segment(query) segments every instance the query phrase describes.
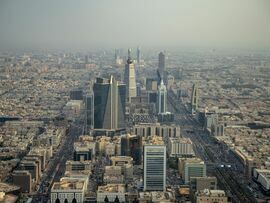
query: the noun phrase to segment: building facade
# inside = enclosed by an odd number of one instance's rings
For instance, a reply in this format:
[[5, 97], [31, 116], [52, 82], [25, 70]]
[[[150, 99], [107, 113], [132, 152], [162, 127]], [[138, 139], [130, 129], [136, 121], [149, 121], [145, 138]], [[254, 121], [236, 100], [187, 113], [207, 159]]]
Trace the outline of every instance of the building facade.
[[131, 58], [131, 51], [129, 48], [128, 53], [128, 58], [127, 62], [125, 66], [124, 78], [124, 82], [126, 85], [126, 95], [127, 101], [131, 102], [131, 97], [135, 97], [137, 96], [136, 81], [135, 67], [133, 62]]
[[144, 170], [144, 191], [165, 191], [166, 185], [166, 146], [162, 145], [145, 145], [144, 148], [144, 166], [143, 164]]
[[159, 87], [158, 88], [158, 114], [163, 114], [167, 112], [167, 90], [165, 85], [164, 84], [162, 79], [161, 82], [161, 83]]
[[95, 83], [93, 87], [94, 95], [94, 129], [107, 129], [109, 130], [114, 129], [121, 129], [125, 128], [125, 107], [126, 89], [126, 85], [122, 84], [115, 80], [113, 76], [109, 77], [111, 79], [97, 78]]

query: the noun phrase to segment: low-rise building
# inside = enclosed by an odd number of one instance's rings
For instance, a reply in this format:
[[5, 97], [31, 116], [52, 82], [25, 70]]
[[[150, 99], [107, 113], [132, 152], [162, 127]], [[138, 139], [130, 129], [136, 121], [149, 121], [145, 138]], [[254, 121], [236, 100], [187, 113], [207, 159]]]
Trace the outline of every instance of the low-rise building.
[[221, 190], [212, 190], [204, 189], [206, 190], [202, 190], [195, 193], [196, 199], [195, 203], [229, 203], [231, 202], [231, 198], [228, 197], [225, 193], [225, 191]]
[[67, 177], [61, 178], [60, 182], [55, 182], [52, 187], [50, 197], [51, 195], [51, 202], [57, 202], [58, 199], [61, 202], [59, 203], [63, 203], [66, 201], [71, 202], [75, 200], [77, 201], [75, 202], [82, 202], [84, 201], [84, 197], [87, 186], [86, 180], [82, 178]]
[[193, 145], [192, 141], [188, 138], [174, 137], [170, 137], [168, 140], [168, 153], [170, 156], [171, 157], [191, 157], [195, 156], [194, 150], [193, 149]]
[[193, 177], [206, 177], [206, 164], [199, 158], [179, 158], [178, 161], [178, 167], [180, 176], [184, 179], [185, 183], [186, 184], [188, 184], [190, 182], [190, 178]]
[[125, 192], [126, 194], [125, 185], [123, 184], [106, 184], [108, 185], [100, 186], [98, 187], [97, 194], [97, 202], [100, 203], [107, 202], [104, 200], [107, 200], [109, 202], [115, 202], [116, 199], [118, 199], [118, 202], [125, 202]]

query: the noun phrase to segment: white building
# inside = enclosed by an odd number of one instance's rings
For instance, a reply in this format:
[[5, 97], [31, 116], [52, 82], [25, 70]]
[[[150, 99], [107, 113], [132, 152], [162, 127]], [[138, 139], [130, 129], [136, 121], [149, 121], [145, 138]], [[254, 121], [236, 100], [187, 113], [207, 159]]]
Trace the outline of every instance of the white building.
[[179, 137], [180, 135], [180, 127], [176, 125], [169, 125], [157, 123], [140, 123], [142, 124], [138, 124], [134, 125], [133, 129], [133, 133], [140, 136], [144, 137], [153, 136], [157, 135], [167, 139], [169, 137]]
[[158, 88], [158, 114], [162, 114], [167, 112], [167, 90], [165, 85], [164, 84], [163, 80], [161, 80], [161, 83], [159, 87]]
[[128, 53], [128, 58], [127, 62], [125, 66], [124, 81], [124, 82], [126, 85], [126, 97], [127, 97], [129, 102], [131, 101], [130, 97], [136, 97], [137, 95], [136, 82], [135, 67], [130, 55], [131, 50], [129, 48]]
[[144, 146], [144, 190], [147, 191], [164, 191], [166, 186], [166, 148], [163, 144], [159, 145], [155, 144], [148, 144]]
[[114, 202], [117, 197], [119, 200], [119, 202], [125, 202], [125, 193], [126, 193], [125, 189], [125, 185], [123, 184], [109, 184], [102, 186], [98, 186], [97, 197], [97, 202], [99, 203], [103, 203], [106, 197], [109, 201], [110, 202]]
[[192, 141], [188, 138], [174, 137], [170, 137], [168, 143], [168, 153], [170, 156], [171, 157], [193, 157], [195, 154], [193, 149], [193, 145]]
[[55, 182], [52, 187], [51, 192], [51, 202], [54, 203], [58, 200], [57, 199], [61, 202], [59, 203], [64, 203], [66, 199], [68, 202], [72, 202], [74, 199], [78, 202], [83, 202], [86, 189], [87, 189], [87, 180], [82, 178], [66, 177], [63, 178], [61, 178], [60, 182]]

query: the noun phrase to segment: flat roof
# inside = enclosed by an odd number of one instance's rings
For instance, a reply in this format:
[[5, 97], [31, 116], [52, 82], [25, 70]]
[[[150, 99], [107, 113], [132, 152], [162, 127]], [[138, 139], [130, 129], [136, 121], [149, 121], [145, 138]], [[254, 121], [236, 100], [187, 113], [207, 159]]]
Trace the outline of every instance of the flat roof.
[[113, 193], [125, 193], [125, 185], [123, 184], [106, 184], [108, 185], [100, 186], [98, 188], [98, 192], [101, 193], [106, 193], [104, 192]]
[[80, 179], [64, 179], [60, 180], [60, 182], [55, 182], [53, 185], [52, 190], [82, 190], [84, 187], [85, 181]]

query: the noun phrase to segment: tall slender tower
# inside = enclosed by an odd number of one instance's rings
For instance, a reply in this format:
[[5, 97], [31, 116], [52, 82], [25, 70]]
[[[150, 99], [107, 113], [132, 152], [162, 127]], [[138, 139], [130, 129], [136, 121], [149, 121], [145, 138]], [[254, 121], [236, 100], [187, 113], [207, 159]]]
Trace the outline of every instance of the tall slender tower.
[[165, 54], [162, 52], [160, 52], [158, 56], [158, 68], [157, 72], [159, 80], [158, 83], [159, 81], [159, 85], [162, 79], [164, 80], [162, 81], [166, 80], [165, 69]]
[[141, 51], [139, 47], [137, 49], [137, 63], [140, 64], [141, 58]]
[[125, 102], [126, 86], [115, 80], [113, 76], [109, 77], [111, 79], [97, 78], [95, 83], [93, 87], [94, 95], [94, 129], [108, 129], [110, 130], [115, 129], [120, 129], [125, 128]]
[[198, 85], [196, 82], [195, 85], [194, 83], [192, 88], [191, 103], [191, 109], [193, 115], [196, 111], [198, 107], [199, 98], [199, 94]]
[[166, 113], [167, 111], [167, 91], [166, 87], [163, 82], [163, 80], [161, 80], [161, 83], [159, 87], [158, 88], [158, 114]]
[[135, 67], [131, 58], [131, 49], [128, 49], [128, 57], [127, 62], [125, 66], [124, 81], [124, 82], [126, 85], [126, 93], [127, 101], [131, 102], [131, 97], [135, 97], [137, 96], [136, 89], [136, 82]]

